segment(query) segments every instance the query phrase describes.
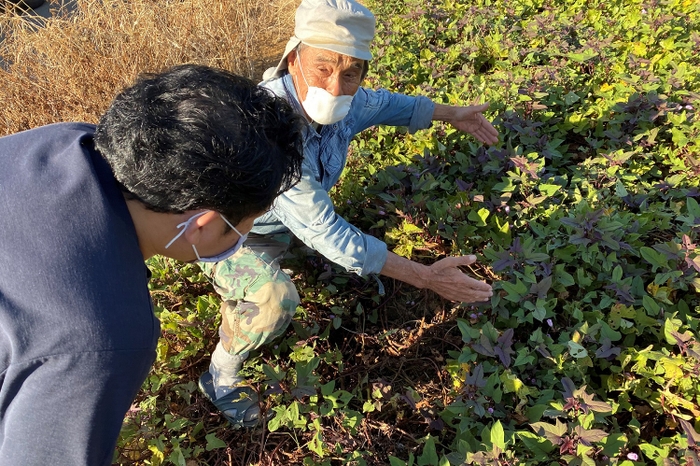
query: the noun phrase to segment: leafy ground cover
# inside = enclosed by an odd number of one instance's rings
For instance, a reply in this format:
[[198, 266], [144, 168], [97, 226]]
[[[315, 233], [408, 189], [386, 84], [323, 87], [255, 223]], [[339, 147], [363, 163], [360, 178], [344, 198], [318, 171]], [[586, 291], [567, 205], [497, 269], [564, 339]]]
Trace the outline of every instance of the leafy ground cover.
[[[264, 397], [269, 423], [252, 431], [233, 431], [195, 387], [216, 341], [219, 299], [197, 267], [158, 258], [151, 260], [152, 293], [163, 328], [156, 365], [126, 418], [115, 460], [119, 464], [234, 465], [409, 465], [514, 464], [659, 465], [700, 464], [700, 360], [699, 325], [700, 133], [700, 10], [693, 0], [575, 0], [369, 1], [380, 23], [367, 85], [429, 96], [445, 103], [492, 102], [490, 113], [502, 134], [500, 145], [488, 149], [440, 124], [413, 136], [398, 128], [373, 128], [355, 141], [346, 173], [333, 195], [340, 212], [355, 224], [388, 241], [395, 252], [428, 262], [447, 254], [477, 253], [481, 262], [467, 272], [492, 282], [497, 292], [489, 305], [474, 307], [446, 302], [430, 293], [387, 280], [361, 279], [301, 251], [288, 263], [303, 299], [289, 332], [250, 360], [245, 368]], [[202, 46], [192, 61], [215, 60], [216, 49]]]
[[288, 334], [251, 361], [246, 370], [259, 381], [271, 419], [266, 427], [250, 432], [232, 432], [196, 391], [194, 380], [206, 366], [206, 352], [213, 345], [218, 301], [196, 267], [158, 262], [154, 291], [165, 327], [159, 361], [125, 427], [120, 452], [154, 464], [389, 464], [393, 465], [534, 464], [699, 464], [700, 346], [698, 342], [700, 272], [698, 180], [700, 10], [694, 1], [527, 1], [407, 2], [369, 2], [380, 23], [367, 85], [429, 96], [448, 104], [489, 100], [503, 143], [487, 149], [441, 125], [414, 136], [394, 127], [369, 130], [353, 144], [349, 169], [333, 194], [342, 215], [390, 243], [396, 253], [428, 261], [446, 254], [478, 252], [482, 261], [469, 272], [492, 282], [497, 291], [490, 305], [477, 307], [444, 302], [432, 294], [388, 281], [365, 280], [342, 272], [318, 257], [301, 256], [289, 264], [304, 298]]

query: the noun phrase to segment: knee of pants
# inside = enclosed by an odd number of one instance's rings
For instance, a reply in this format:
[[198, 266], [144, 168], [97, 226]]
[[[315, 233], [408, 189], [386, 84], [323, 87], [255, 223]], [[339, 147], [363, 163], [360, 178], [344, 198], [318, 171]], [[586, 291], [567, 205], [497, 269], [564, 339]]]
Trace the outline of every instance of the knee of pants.
[[233, 257], [217, 263], [199, 263], [200, 267], [212, 280], [217, 293], [225, 300], [231, 300], [238, 301], [243, 300], [256, 302], [247, 296], [256, 292], [260, 287], [269, 282], [286, 281], [292, 280], [280, 270], [278, 258], [267, 253], [255, 250], [250, 247], [246, 243]]
[[295, 313], [300, 300], [297, 290], [289, 277], [280, 271], [283, 278], [265, 283], [252, 293], [248, 293], [244, 299], [236, 301], [230, 300], [223, 301], [221, 308], [222, 322], [219, 331], [222, 344], [225, 350], [232, 354], [240, 354], [256, 349], [281, 335], [286, 329]]

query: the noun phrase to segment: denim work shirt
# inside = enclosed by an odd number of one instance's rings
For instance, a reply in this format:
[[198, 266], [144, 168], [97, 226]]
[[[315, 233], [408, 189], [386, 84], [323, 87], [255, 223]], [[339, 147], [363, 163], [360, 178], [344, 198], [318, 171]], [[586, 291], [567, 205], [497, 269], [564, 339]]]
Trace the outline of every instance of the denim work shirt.
[[[383, 241], [364, 233], [336, 213], [328, 193], [339, 179], [346, 163], [348, 149], [352, 138], [363, 130], [378, 124], [397, 126], [407, 126], [410, 133], [430, 127], [435, 104], [429, 99], [421, 96], [413, 97], [381, 90], [373, 91], [360, 87], [353, 99], [350, 111], [344, 119], [334, 124], [321, 126], [318, 131], [310, 123], [304, 130], [304, 160], [300, 182], [277, 198], [271, 211], [256, 219], [253, 232], [259, 234], [272, 234], [288, 230], [308, 246], [347, 270], [363, 276], [380, 272], [387, 259], [387, 246]], [[266, 81], [260, 84], [290, 102], [299, 114], [303, 112], [290, 75], [286, 74], [282, 77]]]

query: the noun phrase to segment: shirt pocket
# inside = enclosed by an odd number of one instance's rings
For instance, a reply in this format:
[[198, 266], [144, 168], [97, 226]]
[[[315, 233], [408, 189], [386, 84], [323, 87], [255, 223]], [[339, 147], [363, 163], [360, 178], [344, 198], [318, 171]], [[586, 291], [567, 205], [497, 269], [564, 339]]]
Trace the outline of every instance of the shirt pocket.
[[344, 168], [347, 158], [347, 154], [351, 138], [354, 136], [351, 126], [345, 120], [340, 123], [332, 124], [333, 136], [321, 141], [321, 161], [323, 168], [323, 176], [321, 183], [325, 190], [328, 191], [336, 184], [340, 177]]

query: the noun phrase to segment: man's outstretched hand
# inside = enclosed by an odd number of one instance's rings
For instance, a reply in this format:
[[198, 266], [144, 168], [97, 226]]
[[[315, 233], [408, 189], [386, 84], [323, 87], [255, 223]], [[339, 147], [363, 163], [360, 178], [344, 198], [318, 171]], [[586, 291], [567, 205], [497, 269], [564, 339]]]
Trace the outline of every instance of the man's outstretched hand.
[[489, 108], [489, 103], [480, 105], [464, 107], [458, 107], [455, 111], [454, 118], [448, 121], [457, 129], [461, 131], [466, 132], [472, 135], [481, 142], [490, 145], [498, 142], [498, 132], [488, 120], [481, 114]]
[[434, 291], [444, 298], [449, 300], [467, 303], [471, 303], [484, 302], [489, 300], [493, 294], [492, 287], [488, 283], [477, 280], [467, 275], [458, 268], [461, 266], [470, 265], [476, 262], [476, 257], [472, 255], [468, 256], [448, 257], [440, 260], [429, 266], [427, 275], [425, 278], [425, 287]]
[[488, 301], [493, 293], [491, 285], [485, 282], [474, 279], [463, 272], [459, 267], [474, 264], [477, 258], [473, 255], [444, 258], [430, 265], [426, 265], [418, 263], [389, 252], [384, 267], [381, 272], [383, 275], [403, 281], [419, 288], [426, 288], [434, 291], [444, 298], [449, 300], [467, 303], [475, 303]]
[[436, 104], [433, 116], [433, 120], [439, 120], [447, 122], [460, 131], [470, 134], [482, 143], [490, 145], [494, 144], [498, 142], [498, 132], [491, 123], [481, 114], [488, 109], [489, 103], [485, 104], [461, 107]]

